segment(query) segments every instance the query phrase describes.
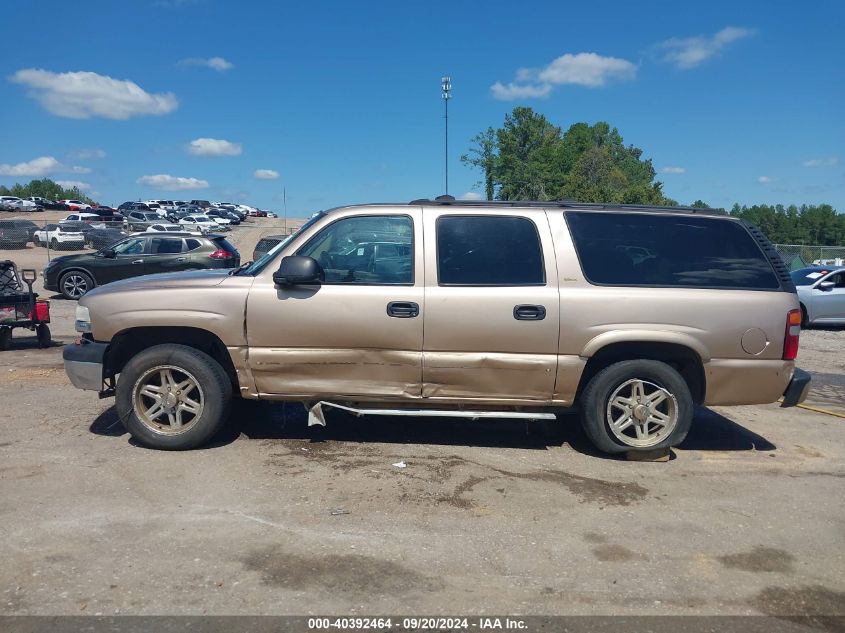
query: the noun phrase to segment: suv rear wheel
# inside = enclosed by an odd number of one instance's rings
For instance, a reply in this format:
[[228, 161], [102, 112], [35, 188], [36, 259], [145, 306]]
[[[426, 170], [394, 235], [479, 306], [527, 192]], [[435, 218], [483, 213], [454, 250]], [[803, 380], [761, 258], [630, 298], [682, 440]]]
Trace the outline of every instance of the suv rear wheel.
[[682, 442], [689, 430], [693, 415], [693, 402], [688, 385], [679, 373], [666, 363], [650, 360], [634, 360], [615, 363], [602, 370], [590, 380], [581, 397], [581, 419], [584, 430], [595, 446], [606, 453], [653, 450], [674, 446]]
[[232, 395], [231, 382], [219, 363], [203, 352], [191, 347], [175, 344], [164, 344], [149, 348], [133, 357], [122, 370], [116, 388], [116, 407], [121, 420], [134, 439], [148, 447], [166, 450], [182, 450], [194, 448], [207, 442], [221, 429], [227, 419]]

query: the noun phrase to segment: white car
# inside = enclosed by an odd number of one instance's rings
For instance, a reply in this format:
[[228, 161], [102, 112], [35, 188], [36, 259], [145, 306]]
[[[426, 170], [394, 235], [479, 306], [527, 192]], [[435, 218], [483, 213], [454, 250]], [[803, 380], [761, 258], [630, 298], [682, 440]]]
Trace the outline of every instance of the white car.
[[48, 246], [53, 249], [66, 248], [84, 248], [84, 233], [78, 228], [65, 227], [60, 224], [47, 224], [44, 228], [37, 230], [33, 233], [33, 243], [37, 246]]
[[845, 325], [845, 266], [811, 266], [791, 272], [791, 276], [796, 287], [802, 314], [802, 327], [808, 327], [812, 325]]
[[68, 206], [69, 210], [74, 211], [79, 211], [93, 208], [88, 204], [79, 200], [67, 199], [57, 201]]
[[208, 232], [220, 229], [220, 225], [207, 216], [198, 214], [182, 217], [179, 222], [180, 226], [185, 230], [192, 231]]
[[91, 213], [74, 213], [59, 221], [59, 224], [62, 224], [72, 222], [84, 222], [91, 225], [94, 228], [106, 228], [106, 224], [104, 223], [99, 215]]
[[[158, 213], [166, 214], [167, 211], [175, 211], [178, 205], [172, 200], [148, 200], [144, 203], [152, 209], [156, 209]], [[164, 211], [158, 211], [158, 209], [162, 209]]]
[[150, 211], [154, 212], [164, 217], [165, 217], [170, 210], [172, 209], [163, 205], [158, 201], [147, 201], [143, 204], [146, 204]]
[[184, 228], [178, 224], [162, 223], [164, 224], [154, 224], [148, 227], [144, 232], [184, 232]]
[[30, 200], [25, 200], [15, 196], [0, 196], [0, 208], [10, 211], [35, 211], [37, 208], [37, 204]]

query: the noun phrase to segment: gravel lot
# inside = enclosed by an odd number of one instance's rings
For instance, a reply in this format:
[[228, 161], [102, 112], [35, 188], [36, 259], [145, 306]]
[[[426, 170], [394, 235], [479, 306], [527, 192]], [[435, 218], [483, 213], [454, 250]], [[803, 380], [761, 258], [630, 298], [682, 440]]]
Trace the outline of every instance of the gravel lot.
[[[111, 401], [71, 388], [61, 367], [61, 343], [72, 340], [73, 302], [52, 301], [54, 348], [38, 350], [34, 338], [16, 337], [13, 350], [2, 353], [0, 452], [0, 614], [696, 614], [845, 615], [845, 419], [801, 409], [783, 410], [774, 405], [699, 410], [689, 437], [669, 463], [637, 463], [595, 455], [570, 415], [556, 424], [353, 418], [331, 411], [327, 429], [308, 429], [302, 407], [245, 402], [234, 411], [231, 429], [211, 448], [185, 453], [157, 452], [134, 446], [116, 418]], [[817, 374], [811, 405], [845, 411], [845, 329], [803, 332], [799, 365]], [[282, 220], [262, 221], [234, 235], [246, 259], [259, 233]], [[42, 248], [7, 252], [20, 266], [46, 263]]]

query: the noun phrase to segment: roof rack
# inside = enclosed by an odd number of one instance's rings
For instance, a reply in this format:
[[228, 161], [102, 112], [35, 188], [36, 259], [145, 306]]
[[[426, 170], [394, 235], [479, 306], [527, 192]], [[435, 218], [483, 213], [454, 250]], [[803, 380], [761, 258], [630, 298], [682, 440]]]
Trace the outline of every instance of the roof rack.
[[411, 201], [408, 205], [419, 206], [428, 206], [490, 207], [489, 206], [517, 208], [522, 207], [557, 208], [605, 211], [661, 211], [694, 214], [713, 215], [726, 216], [725, 210], [712, 208], [700, 208], [684, 206], [670, 206], [631, 204], [591, 203], [580, 202], [573, 199], [567, 199], [548, 201], [508, 200], [457, 200], [450, 196], [439, 196], [433, 200], [424, 198]]

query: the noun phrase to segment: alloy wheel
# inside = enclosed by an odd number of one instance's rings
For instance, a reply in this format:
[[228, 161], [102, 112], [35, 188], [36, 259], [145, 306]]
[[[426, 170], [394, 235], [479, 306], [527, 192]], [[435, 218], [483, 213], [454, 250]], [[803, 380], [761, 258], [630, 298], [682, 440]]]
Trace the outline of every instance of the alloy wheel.
[[163, 435], [178, 435], [190, 429], [202, 416], [205, 400], [203, 389], [196, 378], [186, 370], [172, 365], [161, 365], [147, 370], [136, 382], [133, 388], [133, 406], [136, 416], [143, 425], [155, 433]]
[[631, 379], [618, 386], [609, 397], [606, 412], [607, 424], [616, 439], [625, 445], [640, 448], [653, 446], [659, 443], [672, 433], [678, 423], [678, 404], [674, 395], [659, 385], [639, 379]]

